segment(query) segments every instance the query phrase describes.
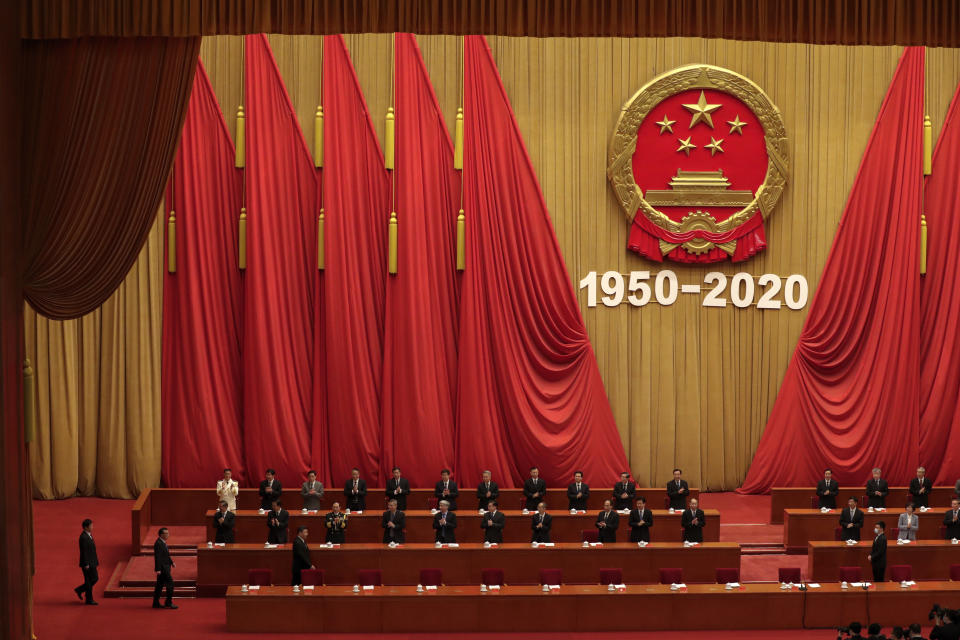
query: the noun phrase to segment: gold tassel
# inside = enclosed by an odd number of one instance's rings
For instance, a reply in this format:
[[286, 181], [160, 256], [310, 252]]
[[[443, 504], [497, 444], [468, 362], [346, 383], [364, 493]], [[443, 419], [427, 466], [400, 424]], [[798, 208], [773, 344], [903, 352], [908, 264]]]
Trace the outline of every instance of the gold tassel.
[[318, 216], [317, 233], [317, 264], [318, 270], [325, 270], [325, 231], [324, 227], [325, 221], [325, 211], [322, 207]]
[[238, 266], [240, 270], [245, 270], [247, 265], [246, 242], [246, 231], [247, 217], [246, 208], [242, 206], [239, 220], [238, 235], [239, 254], [238, 261]]
[[920, 242], [920, 274], [925, 275], [927, 271], [927, 248], [928, 240], [927, 242], [928, 229], [925, 214], [921, 214]]
[[172, 209], [169, 214], [168, 223], [168, 273], [176, 273], [176, 240], [175, 213]]
[[35, 380], [34, 371], [28, 357], [24, 362], [23, 369], [23, 399], [24, 405], [23, 409], [24, 423], [24, 441], [28, 444], [33, 441], [36, 430]]
[[245, 167], [245, 116], [243, 106], [240, 105], [237, 111], [235, 161], [235, 168], [241, 168]]
[[465, 271], [465, 217], [464, 210], [460, 209], [457, 219], [456, 232], [456, 269], [459, 271]]
[[395, 143], [395, 117], [393, 107], [389, 107], [386, 117], [385, 144], [385, 168], [390, 170], [394, 169]]
[[397, 275], [398, 253], [398, 224], [396, 212], [392, 212], [389, 220], [388, 237], [388, 273], [392, 275]]
[[316, 168], [322, 168], [324, 159], [324, 115], [322, 106], [318, 106], [315, 115], [314, 144], [314, 163]]
[[929, 116], [925, 116], [923, 126], [923, 175], [931, 175], [932, 171], [932, 124]]
[[454, 168], [458, 170], [463, 170], [463, 151], [464, 123], [463, 108], [459, 107], [457, 112], [455, 124], [455, 137], [454, 160]]

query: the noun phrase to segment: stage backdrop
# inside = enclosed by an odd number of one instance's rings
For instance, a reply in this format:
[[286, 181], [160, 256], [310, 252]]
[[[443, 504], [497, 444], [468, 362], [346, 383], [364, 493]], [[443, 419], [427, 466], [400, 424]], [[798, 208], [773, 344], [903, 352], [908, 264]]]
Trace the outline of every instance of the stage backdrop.
[[[671, 266], [684, 282], [702, 280], [706, 271], [803, 274], [810, 283], [812, 298], [864, 148], [902, 48], [760, 43], [684, 38], [658, 39], [536, 39], [492, 37], [489, 41], [544, 194], [573, 286], [589, 271], [649, 269], [649, 264], [625, 249], [629, 229], [605, 178], [607, 142], [623, 103], [651, 77], [680, 65], [701, 61], [735, 70], [759, 84], [782, 112], [790, 141], [790, 180], [777, 211], [767, 223], [768, 250], [744, 265]], [[588, 308], [582, 291], [580, 305], [630, 465], [640, 484], [662, 484], [679, 465], [693, 484], [714, 490], [735, 488], [742, 482], [768, 417], [808, 310], [763, 313], [753, 309], [703, 309], [698, 298], [682, 297], [672, 306]], [[33, 446], [35, 493], [46, 498], [81, 493], [128, 494], [152, 483], [128, 472], [127, 488], [103, 485], [88, 465], [81, 481], [76, 481], [76, 407], [57, 404], [41, 394], [40, 435]], [[67, 355], [36, 349], [78, 329], [47, 321], [36, 322], [27, 311], [28, 349], [39, 375], [53, 387], [87, 388], [100, 370], [82, 370], [77, 355], [116, 328], [74, 320], [94, 332], [90, 339], [66, 344]], [[311, 36], [268, 36], [306, 139], [311, 141], [320, 85], [320, 38]], [[390, 95], [391, 35], [349, 35], [345, 38], [380, 142]], [[242, 83], [239, 36], [205, 38], [200, 53], [233, 136]], [[422, 35], [418, 40], [447, 125], [451, 127], [460, 101], [460, 38]], [[937, 135], [960, 76], [960, 50], [928, 49], [926, 64], [926, 108]], [[161, 261], [147, 262], [144, 272], [132, 271], [123, 289], [150, 299], [125, 328], [159, 326], [161, 292], [148, 285], [160, 278]], [[153, 413], [120, 419], [115, 424], [126, 433], [160, 423]], [[136, 454], [152, 469], [159, 468], [159, 438], [153, 438]], [[58, 442], [66, 435], [62, 465], [40, 450], [40, 441]], [[142, 398], [146, 379], [121, 381], [125, 395]], [[103, 452], [100, 464], [133, 465], [133, 458]], [[159, 364], [159, 345], [137, 335]], [[51, 367], [51, 358], [64, 359], [68, 366]], [[159, 373], [151, 383], [159, 390]]]

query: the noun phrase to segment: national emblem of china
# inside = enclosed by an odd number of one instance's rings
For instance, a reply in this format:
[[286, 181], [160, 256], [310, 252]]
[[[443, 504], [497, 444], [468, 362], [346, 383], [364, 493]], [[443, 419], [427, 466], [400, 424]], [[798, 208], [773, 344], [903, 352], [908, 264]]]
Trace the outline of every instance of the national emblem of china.
[[682, 67], [659, 76], [643, 87], [623, 106], [610, 145], [607, 170], [610, 183], [631, 224], [627, 248], [650, 259], [694, 263], [746, 260], [766, 247], [764, 220], [773, 212], [787, 180], [787, 137], [780, 113], [763, 91], [749, 79], [723, 68], [700, 64]]

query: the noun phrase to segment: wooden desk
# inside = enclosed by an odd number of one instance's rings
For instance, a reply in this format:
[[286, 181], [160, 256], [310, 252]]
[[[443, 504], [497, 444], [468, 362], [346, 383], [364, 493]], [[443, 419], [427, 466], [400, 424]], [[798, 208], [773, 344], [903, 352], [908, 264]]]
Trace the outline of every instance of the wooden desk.
[[[582, 542], [581, 530], [595, 530], [596, 512], [573, 515], [568, 512], [553, 512], [551, 536], [554, 542]], [[366, 512], [359, 515], [351, 514], [348, 519], [346, 541], [350, 543], [376, 543], [382, 541], [381, 512]], [[248, 543], [263, 543], [267, 537], [266, 516], [254, 511], [236, 511], [235, 542]], [[410, 543], [430, 543], [434, 542], [433, 515], [430, 511], [408, 511], [406, 513], [406, 540]], [[654, 525], [651, 530], [651, 541], [681, 542], [680, 512], [673, 513], [663, 510], [654, 510]], [[503, 533], [505, 542], [530, 543], [532, 515], [524, 515], [519, 510], [505, 511], [506, 523]], [[288, 527], [291, 540], [299, 526], [309, 526], [314, 543], [323, 542], [325, 534], [325, 513], [304, 514], [300, 511], [291, 511]], [[480, 526], [481, 517], [477, 511], [457, 511], [456, 537], [458, 542], [483, 542], [483, 531]], [[707, 521], [704, 531], [704, 542], [719, 542], [720, 513], [716, 510], [704, 510]], [[621, 513], [617, 535], [619, 541], [629, 540], [627, 516]], [[209, 541], [215, 538], [212, 520], [214, 510], [205, 513]]]
[[[652, 543], [643, 549], [632, 543], [618, 543], [586, 548], [576, 544], [562, 544], [534, 549], [528, 544], [507, 544], [485, 549], [482, 544], [466, 543], [462, 547], [437, 549], [431, 544], [411, 544], [392, 549], [382, 544], [347, 544], [331, 550], [312, 544], [311, 558], [316, 568], [325, 570], [326, 585], [353, 585], [359, 569], [379, 569], [386, 585], [416, 585], [421, 568], [442, 568], [444, 585], [480, 585], [482, 569], [503, 568], [507, 585], [538, 584], [540, 568], [561, 568], [565, 584], [598, 584], [600, 567], [621, 568], [626, 584], [655, 583], [659, 581], [659, 569], [669, 567], [681, 568], [686, 583], [714, 583], [717, 568], [740, 568], [739, 544], [733, 543], [707, 543], [686, 549], [681, 543]], [[285, 585], [291, 582], [292, 553], [289, 544], [276, 549], [265, 549], [262, 545], [232, 544], [225, 547], [198, 546], [198, 594], [202, 596], [224, 596], [227, 586], [243, 584], [248, 580], [248, 568], [267, 568], [272, 571], [274, 584]]]
[[[825, 514], [813, 509], [785, 509], [783, 537], [787, 553], [806, 553], [808, 542], [815, 541], [835, 541], [835, 529], [839, 526], [840, 510], [834, 510]], [[946, 510], [945, 508], [934, 508], [925, 513], [915, 512], [919, 519], [918, 539], [933, 540], [940, 538], [940, 529]], [[882, 520], [886, 523], [887, 531], [896, 526], [900, 511], [888, 510], [884, 512], [864, 512], [864, 523], [861, 533], [862, 537], [872, 539], [872, 531], [876, 522]]]
[[873, 586], [867, 591], [855, 588], [841, 589], [837, 582], [823, 584], [821, 589], [810, 589], [806, 592], [805, 615], [805, 627], [810, 628], [824, 628], [848, 625], [851, 620], [861, 621], [865, 628], [870, 623], [876, 622], [884, 626], [903, 625], [913, 622], [925, 623], [932, 604], [936, 602], [954, 602], [960, 595], [960, 582], [925, 582], [905, 590], [896, 583], [888, 582]]
[[[810, 509], [812, 505], [811, 498], [816, 496], [816, 487], [773, 487], [771, 491], [771, 501], [770, 524], [781, 524], [784, 520], [783, 509]], [[900, 514], [908, 499], [908, 487], [890, 487], [886, 502], [889, 511], [893, 510]], [[954, 486], [935, 486], [930, 495], [930, 506], [949, 508], [950, 501], [954, 496]], [[842, 487], [837, 498], [837, 506], [845, 506], [848, 498], [852, 496], [862, 502], [862, 497], [866, 492], [866, 480], [863, 486], [857, 487]], [[868, 504], [862, 504], [861, 507], [866, 508]]]
[[[898, 546], [895, 541], [888, 542], [887, 553], [888, 581], [890, 565], [912, 565], [913, 580], [949, 580], [949, 565], [960, 563], [960, 545], [953, 545], [949, 541], [921, 540]], [[843, 566], [860, 566], [864, 577], [868, 579], [873, 575], [867, 556], [870, 552], [872, 541], [872, 535], [870, 541], [863, 541], [856, 546], [834, 541], [813, 541], [808, 544], [808, 580], [829, 582], [838, 580], [838, 567]]]

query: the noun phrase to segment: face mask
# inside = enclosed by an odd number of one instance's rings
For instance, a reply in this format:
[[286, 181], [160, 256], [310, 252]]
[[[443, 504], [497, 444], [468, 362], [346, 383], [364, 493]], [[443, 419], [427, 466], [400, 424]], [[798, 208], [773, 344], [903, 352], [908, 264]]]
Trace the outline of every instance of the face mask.
[[879, 535], [880, 534], [880, 530], [877, 528], [875, 528], [874, 533], [875, 531], [875, 535]]

